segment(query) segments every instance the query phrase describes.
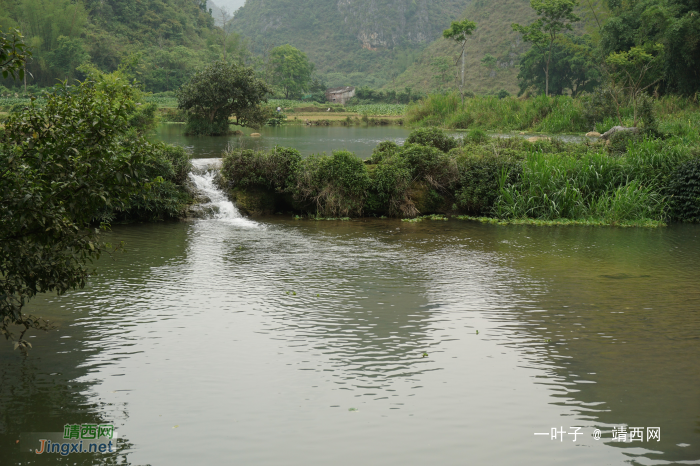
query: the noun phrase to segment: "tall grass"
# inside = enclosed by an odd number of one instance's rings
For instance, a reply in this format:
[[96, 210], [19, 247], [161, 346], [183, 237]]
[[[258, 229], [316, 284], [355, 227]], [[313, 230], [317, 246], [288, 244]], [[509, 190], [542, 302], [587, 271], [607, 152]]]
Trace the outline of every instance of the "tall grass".
[[[485, 130], [508, 131], [533, 131], [550, 133], [583, 132], [594, 130], [603, 133], [620, 123], [617, 115], [608, 115], [600, 121], [591, 122], [586, 120], [583, 100], [566, 96], [547, 97], [543, 96], [527, 99], [508, 97], [500, 99], [495, 96], [480, 96], [466, 99], [463, 107], [459, 95], [454, 94], [431, 95], [424, 99], [408, 106], [406, 117], [407, 123], [419, 126], [438, 126], [458, 129], [477, 128]], [[660, 132], [684, 137], [690, 141], [700, 142], [700, 98], [687, 98], [676, 96], [665, 96], [654, 101], [654, 111], [658, 119]], [[628, 126], [633, 125], [633, 110], [631, 106], [620, 108], [621, 125]]]
[[544, 96], [522, 100], [512, 97], [500, 98], [493, 96], [477, 97], [466, 99], [463, 108], [458, 94], [447, 94], [445, 95], [432, 95], [408, 108], [407, 117], [409, 123], [425, 126], [433, 125], [454, 128], [476, 128], [496, 130], [530, 130], [546, 132], [574, 132], [586, 130], [586, 122], [583, 116], [581, 104], [576, 100], [563, 96], [549, 98]]
[[499, 186], [500, 195], [493, 209], [499, 218], [531, 218], [543, 220], [570, 219], [590, 219], [610, 223], [645, 220], [664, 221], [668, 210], [668, 200], [663, 193], [668, 177], [678, 165], [694, 156], [690, 147], [677, 139], [663, 140], [646, 137], [630, 143], [625, 154], [618, 156], [612, 156], [603, 151], [590, 151], [580, 155], [548, 154], [535, 150], [530, 151], [523, 162], [523, 171], [518, 183], [508, 183], [505, 174], [501, 175]]

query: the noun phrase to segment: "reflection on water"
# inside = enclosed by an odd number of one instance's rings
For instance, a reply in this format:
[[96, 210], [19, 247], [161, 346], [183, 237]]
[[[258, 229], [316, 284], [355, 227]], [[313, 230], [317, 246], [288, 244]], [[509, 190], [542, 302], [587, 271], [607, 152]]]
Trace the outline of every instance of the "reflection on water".
[[[270, 216], [244, 225], [221, 220], [115, 228], [110, 237], [127, 242], [128, 252], [99, 262], [100, 272], [83, 291], [38, 299], [33, 310], [58, 322], [61, 330], [33, 338], [34, 348], [27, 360], [1, 345], [0, 440], [6, 446], [21, 431], [60, 431], [66, 422], [113, 421], [124, 438], [118, 458], [141, 464], [462, 464], [700, 464], [700, 347], [699, 228], [695, 226], [652, 229], [502, 227], [455, 221], [405, 224], [394, 220], [305, 222]], [[611, 442], [611, 429], [618, 425], [661, 427], [661, 442], [625, 444]], [[585, 435], [561, 442], [533, 434], [579, 426]], [[10, 464], [56, 464], [49, 458], [33, 458], [9, 448]], [[596, 427], [604, 432], [598, 442], [591, 435]], [[95, 464], [88, 459], [69, 458], [79, 464]]]

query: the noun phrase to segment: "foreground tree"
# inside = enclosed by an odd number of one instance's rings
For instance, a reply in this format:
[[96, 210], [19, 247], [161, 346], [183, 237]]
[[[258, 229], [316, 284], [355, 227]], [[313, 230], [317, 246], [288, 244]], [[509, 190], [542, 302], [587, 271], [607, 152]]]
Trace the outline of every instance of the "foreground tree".
[[[34, 101], [21, 112], [11, 114], [5, 125], [5, 131], [0, 140], [0, 320], [0, 331], [6, 338], [15, 340], [15, 347], [25, 349], [31, 345], [22, 338], [29, 328], [48, 328], [48, 322], [23, 313], [24, 305], [38, 293], [51, 292], [64, 293], [69, 290], [84, 287], [90, 272], [89, 264], [111, 247], [100, 241], [97, 226], [107, 227], [107, 216], [113, 211], [127, 208], [131, 196], [143, 191], [145, 163], [154, 147], [132, 129], [129, 121], [135, 110], [134, 94], [137, 90], [121, 76], [109, 75], [72, 86], [60, 84], [47, 96], [42, 108]], [[19, 336], [14, 338], [12, 325], [24, 327]]]
[[186, 133], [205, 135], [223, 135], [229, 132], [229, 118], [235, 115], [235, 124], [240, 126], [259, 127], [272, 116], [269, 109], [260, 104], [267, 102], [267, 94], [272, 91], [267, 84], [257, 78], [253, 69], [236, 64], [217, 61], [196, 74], [177, 91], [178, 107], [188, 112]]
[[550, 65], [555, 41], [563, 31], [572, 30], [571, 24], [581, 19], [572, 12], [579, 4], [574, 0], [531, 0], [530, 4], [540, 18], [528, 26], [523, 26], [516, 23], [512, 23], [513, 30], [522, 34], [524, 40], [531, 43], [538, 53], [543, 57], [544, 65], [543, 69], [545, 77], [545, 95], [549, 96]]
[[273, 85], [278, 86], [284, 91], [285, 98], [298, 97], [305, 91], [309, 89], [309, 85], [314, 68], [313, 64], [309, 62], [308, 58], [305, 53], [288, 44], [271, 49], [269, 64], [271, 71]]
[[461, 80], [459, 74], [457, 75], [458, 82], [458, 88], [461, 96], [462, 108], [464, 107], [465, 87], [464, 73], [465, 61], [465, 52], [466, 42], [468, 38], [476, 28], [476, 23], [465, 18], [462, 22], [452, 22], [450, 28], [443, 31], [443, 37], [449, 40], [454, 40], [460, 44], [460, 51], [455, 60], [455, 66], [459, 67], [459, 62], [461, 57]]
[[0, 72], [5, 80], [9, 76], [15, 79], [23, 79], [25, 74], [25, 67], [27, 59], [32, 55], [26, 48], [23, 37], [18, 30], [14, 29], [6, 33], [0, 31]]

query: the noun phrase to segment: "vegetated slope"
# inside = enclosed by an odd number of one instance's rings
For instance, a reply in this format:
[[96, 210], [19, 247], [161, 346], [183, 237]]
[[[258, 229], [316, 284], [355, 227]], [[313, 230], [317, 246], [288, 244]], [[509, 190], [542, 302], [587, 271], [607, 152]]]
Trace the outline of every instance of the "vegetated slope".
[[[465, 8], [460, 17], [469, 19], [477, 23], [477, 27], [466, 46], [465, 65], [465, 89], [478, 94], [494, 93], [503, 88], [513, 94], [519, 92], [517, 79], [520, 55], [530, 49], [530, 44], [523, 42], [520, 35], [512, 30], [512, 23], [530, 24], [536, 17], [529, 0], [476, 0]], [[417, 91], [432, 92], [441, 89], [456, 89], [457, 73], [461, 73], [461, 60], [459, 70], [454, 65], [460, 49], [456, 42], [440, 38], [425, 48], [420, 58], [387, 87], [395, 89], [410, 87]], [[580, 9], [579, 14], [583, 20], [574, 26], [574, 34], [584, 33], [585, 24], [590, 23], [587, 10]], [[437, 68], [436, 63], [441, 57], [449, 58], [451, 67], [443, 77]], [[496, 67], [488, 70], [481, 62], [487, 53], [496, 58]], [[598, 9], [602, 8], [601, 2], [597, 0], [587, 3]]]
[[[529, 47], [511, 27], [511, 23], [529, 24], [535, 17], [534, 11], [530, 8], [529, 0], [477, 0], [466, 8], [461, 17], [475, 21], [478, 25], [472, 37], [467, 41], [465, 59], [465, 89], [480, 94], [504, 89], [512, 93], [518, 93], [517, 79], [519, 58]], [[457, 77], [457, 73], [461, 73], [461, 60], [459, 70], [454, 64], [460, 49], [456, 42], [440, 38], [429, 45], [419, 59], [397, 78], [393, 87], [401, 89], [408, 86], [421, 91], [434, 91], [439, 88], [454, 89]], [[443, 83], [435, 66], [436, 61], [440, 56], [449, 58], [451, 67], [447, 73], [447, 83]], [[482, 65], [481, 60], [488, 53], [496, 58], [497, 66], [490, 70]]]
[[[104, 72], [111, 72], [128, 56], [140, 55], [139, 79], [146, 84], [147, 89], [155, 91], [174, 90], [201, 63], [216, 57], [217, 53], [212, 47], [215, 42], [214, 20], [205, 6], [204, 0], [0, 0], [0, 26], [5, 30], [12, 27], [20, 27], [34, 54], [27, 67], [32, 76], [28, 80], [28, 85], [51, 86], [58, 80], [84, 77], [76, 71], [81, 64], [92, 63]], [[0, 80], [0, 84], [7, 86], [17, 85], [9, 80]]]
[[251, 39], [254, 53], [262, 53], [276, 46], [290, 44], [306, 53], [315, 66], [318, 74], [325, 78], [331, 86], [348, 85], [382, 87], [407, 69], [413, 61], [419, 57], [422, 49], [441, 35], [442, 31], [461, 15], [471, 0], [247, 0], [246, 4], [238, 10], [231, 24], [233, 30]]

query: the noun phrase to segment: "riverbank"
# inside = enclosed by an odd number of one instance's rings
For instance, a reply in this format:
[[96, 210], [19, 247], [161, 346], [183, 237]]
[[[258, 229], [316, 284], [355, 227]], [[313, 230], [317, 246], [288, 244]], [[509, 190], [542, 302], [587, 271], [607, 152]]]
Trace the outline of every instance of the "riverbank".
[[600, 142], [567, 143], [556, 139], [531, 142], [521, 138], [490, 138], [483, 131], [473, 130], [462, 139], [453, 138], [436, 129], [420, 129], [412, 132], [403, 147], [387, 140], [377, 145], [370, 159], [364, 161], [346, 150], [304, 158], [294, 149], [277, 147], [268, 151], [237, 149], [227, 151], [224, 155], [221, 172], [221, 185], [242, 212], [253, 215], [282, 212], [330, 218], [384, 216], [410, 219], [433, 214], [464, 216], [475, 219], [489, 218], [502, 223], [610, 225], [631, 226], [661, 226], [670, 221], [691, 221], [700, 219], [700, 193], [695, 193], [700, 155], [697, 145], [688, 144], [682, 138], [620, 135], [607, 144]]

